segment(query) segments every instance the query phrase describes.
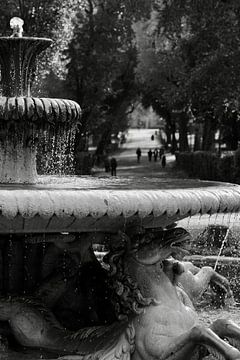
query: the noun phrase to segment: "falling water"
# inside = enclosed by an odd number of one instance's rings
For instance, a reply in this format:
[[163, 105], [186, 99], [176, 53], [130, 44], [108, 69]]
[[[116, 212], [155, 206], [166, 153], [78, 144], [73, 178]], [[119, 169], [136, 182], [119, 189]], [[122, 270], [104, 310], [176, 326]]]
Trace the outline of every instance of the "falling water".
[[214, 270], [216, 270], [220, 256], [221, 256], [223, 249], [229, 234], [230, 228], [228, 228], [225, 235], [223, 240], [218, 254], [217, 257], [214, 267]]
[[39, 142], [37, 157], [37, 169], [39, 174], [56, 175], [73, 175], [75, 170], [74, 167], [74, 151], [75, 133], [75, 129], [69, 129], [60, 134], [55, 131], [52, 136], [45, 131]]

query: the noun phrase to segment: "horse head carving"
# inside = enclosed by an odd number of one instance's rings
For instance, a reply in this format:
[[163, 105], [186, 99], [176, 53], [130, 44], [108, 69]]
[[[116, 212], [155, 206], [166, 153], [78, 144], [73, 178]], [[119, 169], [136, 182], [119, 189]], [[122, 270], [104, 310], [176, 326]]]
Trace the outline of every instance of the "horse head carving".
[[[140, 314], [147, 305], [154, 304], [158, 304], [157, 293], [160, 288], [163, 271], [163, 266], [165, 269], [165, 260], [170, 256], [179, 252], [186, 252], [185, 246], [191, 238], [190, 234], [183, 228], [174, 228], [169, 230], [147, 231], [146, 233], [137, 235], [130, 239], [124, 234], [119, 246], [112, 249], [104, 258], [104, 262], [110, 265], [111, 280], [113, 291], [113, 300], [116, 312], [120, 319], [136, 314]], [[175, 267], [171, 273], [180, 274], [183, 270], [177, 262]]]

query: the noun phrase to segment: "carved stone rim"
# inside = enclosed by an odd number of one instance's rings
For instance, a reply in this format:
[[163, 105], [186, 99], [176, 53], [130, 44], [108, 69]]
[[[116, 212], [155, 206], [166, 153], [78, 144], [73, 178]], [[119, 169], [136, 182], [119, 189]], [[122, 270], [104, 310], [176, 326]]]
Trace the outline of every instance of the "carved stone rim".
[[[74, 186], [58, 187], [53, 184], [53, 188], [36, 185], [28, 186], [12, 185], [0, 186], [0, 233], [37, 233], [66, 232], [97, 231], [111, 231], [115, 232], [129, 226], [153, 227], [164, 227], [176, 221], [199, 214], [213, 214], [230, 212], [234, 213], [240, 211], [240, 186], [225, 186], [212, 188], [161, 190], [110, 190], [90, 189], [78, 188]], [[79, 178], [79, 186], [81, 187], [81, 178]]]
[[38, 98], [33, 97], [0, 97], [0, 122], [2, 125], [9, 121], [18, 123], [24, 121], [36, 122], [40, 120], [43, 120], [50, 123], [72, 122], [76, 123], [80, 120], [81, 110], [80, 106], [74, 101], [67, 99]]

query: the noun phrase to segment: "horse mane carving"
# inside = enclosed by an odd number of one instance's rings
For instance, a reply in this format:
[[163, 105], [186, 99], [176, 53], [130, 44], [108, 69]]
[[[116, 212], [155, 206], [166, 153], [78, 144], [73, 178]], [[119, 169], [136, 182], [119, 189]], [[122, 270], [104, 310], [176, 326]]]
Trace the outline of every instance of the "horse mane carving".
[[129, 272], [128, 265], [128, 261], [125, 259], [131, 254], [134, 259], [134, 254], [133, 249], [137, 249], [143, 243], [151, 242], [152, 238], [151, 233], [146, 236], [139, 236], [131, 242], [129, 238], [123, 243], [115, 249], [113, 248], [105, 255], [103, 260], [105, 264], [109, 266], [110, 269], [109, 274], [109, 286], [112, 290], [112, 297], [111, 297], [115, 312], [119, 320], [129, 319], [130, 316], [141, 314], [144, 310], [145, 307], [156, 303], [155, 299], [149, 297], [145, 297], [141, 292], [139, 287], [137, 281], [133, 279]]

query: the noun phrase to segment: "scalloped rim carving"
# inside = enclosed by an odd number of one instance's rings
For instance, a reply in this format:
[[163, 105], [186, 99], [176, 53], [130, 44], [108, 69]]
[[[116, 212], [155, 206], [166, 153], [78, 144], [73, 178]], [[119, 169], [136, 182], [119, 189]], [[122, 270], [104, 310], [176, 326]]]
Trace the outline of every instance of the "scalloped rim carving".
[[174, 222], [194, 215], [213, 214], [236, 213], [240, 211], [240, 186], [226, 186], [208, 187], [193, 189], [143, 190], [100, 190], [98, 185], [88, 190], [86, 187], [81, 188], [81, 178], [75, 185], [57, 186], [52, 187], [40, 185], [31, 186], [17, 185], [13, 186], [7, 185], [0, 187], [0, 234], [19, 233], [44, 233], [104, 231], [113, 232], [129, 227], [164, 227]]
[[[107, 216], [112, 219], [121, 216], [127, 218], [136, 215], [142, 219], [150, 215], [157, 217], [165, 215], [169, 218], [182, 218], [198, 214], [210, 214], [226, 212], [236, 212], [240, 210], [240, 186], [219, 186], [215, 188], [211, 187], [192, 189], [148, 190], [116, 190], [84, 189], [68, 186], [64, 187], [48, 188], [34, 186], [30, 188], [17, 186], [6, 189], [7, 184], [5, 188], [0, 189], [0, 209], [3, 216], [13, 219], [18, 215], [29, 219], [38, 215], [46, 219], [56, 216], [62, 218], [68, 218], [73, 216], [79, 219], [91, 216], [97, 219]], [[81, 186], [81, 179], [79, 179], [79, 186]]]
[[81, 114], [81, 109], [79, 105], [74, 101], [67, 99], [38, 98], [32, 97], [0, 97], [0, 121], [3, 125], [7, 121], [14, 121], [18, 122], [22, 121], [33, 122], [41, 121], [45, 120], [46, 122], [53, 123], [79, 123]]

